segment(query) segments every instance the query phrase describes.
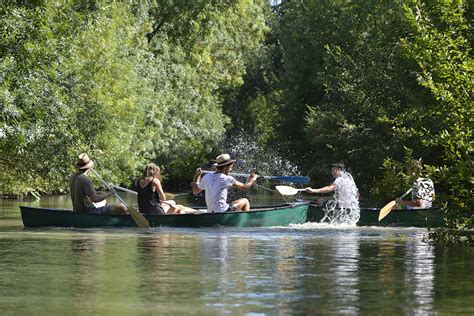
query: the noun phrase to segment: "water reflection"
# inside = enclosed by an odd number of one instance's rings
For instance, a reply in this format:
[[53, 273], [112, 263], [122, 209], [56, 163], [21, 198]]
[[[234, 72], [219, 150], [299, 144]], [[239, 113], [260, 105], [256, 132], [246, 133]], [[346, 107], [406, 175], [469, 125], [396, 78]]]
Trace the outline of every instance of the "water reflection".
[[358, 314], [359, 288], [359, 277], [358, 273], [359, 269], [359, 239], [356, 232], [349, 232], [342, 238], [335, 239], [332, 244], [333, 258], [332, 260], [333, 264], [330, 271], [333, 275], [333, 290], [331, 295], [338, 300], [338, 304], [334, 306], [336, 313], [351, 314]]
[[426, 315], [433, 312], [434, 292], [434, 260], [433, 247], [421, 241], [418, 240], [409, 242], [406, 248], [407, 252], [406, 257], [406, 269], [405, 278], [406, 286], [412, 298], [413, 312], [416, 315]]
[[97, 282], [96, 275], [100, 271], [101, 265], [97, 263], [97, 259], [103, 262], [103, 247], [104, 249], [103, 240], [97, 243], [99, 247], [95, 247], [95, 238], [71, 239], [71, 261], [73, 264], [71, 273], [75, 277], [71, 285], [72, 293], [71, 292], [73, 309], [83, 311], [88, 314], [93, 312], [95, 308], [94, 300], [91, 300], [92, 297], [97, 297], [99, 290], [99, 282]]
[[432, 247], [422, 241], [423, 230], [337, 227], [308, 224], [287, 228], [240, 229], [228, 228], [188, 229], [159, 228], [148, 232], [131, 229], [24, 229], [20, 222], [15, 226], [0, 226], [0, 310], [5, 314], [175, 314], [372, 314], [376, 311], [381, 314], [473, 314], [474, 270], [472, 251], [462, 247], [456, 248]]
[[313, 259], [305, 255], [301, 248], [300, 242], [296, 239], [290, 237], [286, 237], [278, 240], [276, 247], [277, 255], [275, 264], [276, 266], [276, 275], [274, 287], [274, 293], [279, 293], [276, 296], [278, 314], [293, 314], [297, 312], [294, 303], [302, 300], [303, 298], [300, 288], [304, 288], [304, 278], [306, 271], [306, 264]]

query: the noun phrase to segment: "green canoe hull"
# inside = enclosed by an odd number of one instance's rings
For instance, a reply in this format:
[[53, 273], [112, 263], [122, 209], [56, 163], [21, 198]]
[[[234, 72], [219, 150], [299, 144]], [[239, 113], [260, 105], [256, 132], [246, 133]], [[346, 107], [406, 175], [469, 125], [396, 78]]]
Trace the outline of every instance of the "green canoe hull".
[[[307, 220], [308, 202], [299, 202], [283, 205], [268, 207], [255, 208], [248, 212], [214, 213], [171, 215], [145, 215], [151, 227], [167, 226], [172, 227], [204, 227], [219, 226], [242, 227], [257, 227], [286, 226], [292, 224], [302, 224]], [[95, 214], [79, 213], [64, 209], [55, 209], [39, 208], [24, 206], [20, 206], [23, 223], [25, 227], [78, 227], [82, 228], [103, 227], [138, 227], [132, 218], [128, 215]]]
[[[444, 221], [444, 213], [440, 210], [435, 208], [410, 210], [393, 210], [384, 218], [379, 223], [378, 218], [380, 210], [379, 208], [360, 208], [360, 218], [356, 226], [377, 226], [400, 227], [438, 227], [442, 225]], [[324, 216], [324, 211], [322, 207], [310, 204], [309, 208], [307, 222], [320, 222]]]

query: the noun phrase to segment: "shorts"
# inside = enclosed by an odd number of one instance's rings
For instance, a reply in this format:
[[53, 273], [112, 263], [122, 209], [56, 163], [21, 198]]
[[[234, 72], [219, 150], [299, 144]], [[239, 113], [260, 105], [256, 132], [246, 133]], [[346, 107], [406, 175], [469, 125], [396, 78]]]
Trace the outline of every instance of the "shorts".
[[90, 213], [97, 214], [111, 214], [112, 212], [112, 206], [110, 205], [106, 205], [104, 206], [95, 208], [91, 208], [91, 209]]
[[229, 207], [223, 212], [234, 212], [236, 211], [236, 207], [233, 205], [229, 205]]
[[159, 207], [157, 208], [155, 208], [151, 210], [147, 210], [142, 212], [143, 214], [158, 215], [162, 215], [166, 214], [164, 210], [162, 209], [164, 208]]

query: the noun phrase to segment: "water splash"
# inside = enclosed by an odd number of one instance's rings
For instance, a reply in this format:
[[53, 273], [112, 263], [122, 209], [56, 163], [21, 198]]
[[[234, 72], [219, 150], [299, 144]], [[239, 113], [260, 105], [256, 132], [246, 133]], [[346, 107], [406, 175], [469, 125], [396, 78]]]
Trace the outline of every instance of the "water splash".
[[[297, 176], [301, 174], [297, 166], [287, 160], [280, 157], [276, 151], [268, 148], [264, 148], [257, 143], [254, 137], [243, 132], [230, 135], [220, 147], [222, 152], [228, 153], [232, 158], [237, 160], [235, 164], [232, 172], [245, 174], [250, 173], [252, 169], [256, 169], [257, 174], [262, 175], [293, 175]], [[274, 182], [266, 183], [261, 179], [252, 191], [256, 191], [275, 194], [277, 193], [273, 188]], [[246, 196], [245, 192], [237, 190], [233, 190], [229, 192], [230, 199], [233, 200]], [[266, 203], [262, 193], [257, 195], [252, 195], [252, 202], [259, 203]], [[284, 197], [278, 194], [279, 197], [285, 200]], [[246, 181], [243, 178], [238, 181]]]
[[336, 192], [335, 190], [334, 198], [327, 201], [324, 208], [325, 214], [321, 221], [323, 223], [328, 223], [332, 225], [351, 225], [355, 226], [360, 217], [359, 198], [358, 190], [352, 176], [345, 171], [340, 177], [336, 179]]
[[242, 132], [229, 136], [226, 140], [222, 147], [224, 152], [229, 153], [233, 159], [237, 159], [234, 169], [234, 172], [239, 173], [249, 173], [254, 168], [256, 168], [258, 174], [265, 175], [301, 175], [301, 174], [297, 166], [293, 165], [291, 162], [280, 157], [277, 152], [267, 148], [264, 149], [254, 141], [256, 140], [249, 135]]

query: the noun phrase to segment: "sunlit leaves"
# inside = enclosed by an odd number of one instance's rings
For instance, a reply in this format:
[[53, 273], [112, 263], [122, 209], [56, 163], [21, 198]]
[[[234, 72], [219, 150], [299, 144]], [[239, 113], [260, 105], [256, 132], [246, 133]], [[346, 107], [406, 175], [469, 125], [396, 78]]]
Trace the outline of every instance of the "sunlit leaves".
[[[265, 25], [261, 12], [265, 2], [177, 1], [159, 1], [118, 3], [106, 1], [36, 2], [20, 2], [8, 1], [0, 10], [1, 57], [0, 62], [0, 151], [2, 162], [0, 193], [25, 193], [29, 191], [50, 192], [67, 188], [67, 177], [73, 170], [75, 155], [84, 151], [89, 153], [102, 173], [110, 181], [126, 183], [140, 172], [144, 164], [152, 160], [167, 165], [177, 174], [185, 175], [211, 151], [223, 134], [228, 120], [222, 113], [221, 90], [241, 84], [249, 53], [258, 47]], [[156, 34], [148, 37], [156, 29]]]

